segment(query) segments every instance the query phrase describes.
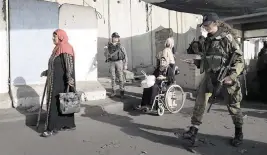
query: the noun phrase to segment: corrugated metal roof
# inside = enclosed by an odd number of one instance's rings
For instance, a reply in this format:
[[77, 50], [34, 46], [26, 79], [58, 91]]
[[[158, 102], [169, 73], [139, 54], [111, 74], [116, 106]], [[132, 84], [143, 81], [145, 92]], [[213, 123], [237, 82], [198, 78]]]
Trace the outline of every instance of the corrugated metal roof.
[[157, 6], [172, 10], [182, 12], [192, 13], [199, 14], [204, 14], [210, 12], [215, 12], [221, 17], [239, 16], [249, 14], [262, 12], [266, 12], [267, 10], [267, 0], [142, 0], [144, 1], [152, 4]]

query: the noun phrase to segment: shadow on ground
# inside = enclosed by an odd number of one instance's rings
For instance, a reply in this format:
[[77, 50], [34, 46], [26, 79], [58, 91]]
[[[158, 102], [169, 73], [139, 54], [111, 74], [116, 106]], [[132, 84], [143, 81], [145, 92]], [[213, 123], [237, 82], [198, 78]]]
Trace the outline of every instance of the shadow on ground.
[[[142, 124], [135, 123], [131, 117], [114, 114], [105, 113], [105, 115], [99, 116], [89, 114], [91, 113], [86, 113], [85, 109], [85, 114], [81, 115], [84, 117], [88, 117], [94, 120], [116, 126], [121, 127], [121, 131], [133, 137], [141, 137], [155, 143], [158, 143], [187, 150], [188, 151], [205, 155], [226, 155], [226, 154], [230, 155], [234, 155], [241, 154], [245, 153], [249, 155], [262, 154], [262, 152], [267, 151], [267, 144], [265, 143], [249, 140], [245, 140], [243, 145], [239, 148], [235, 148], [229, 145], [231, 137], [224, 137], [216, 135], [199, 134], [198, 147], [192, 148], [188, 147], [189, 143], [181, 138], [174, 137], [174, 132], [179, 133], [176, 135], [181, 135], [185, 130], [180, 128], [174, 129], [170, 129], [159, 127]], [[167, 132], [169, 135], [162, 135], [153, 133], [147, 130], [152, 130], [162, 132]], [[91, 108], [89, 105], [85, 108]]]
[[[109, 98], [115, 102], [122, 102], [123, 104], [123, 109], [124, 111], [128, 111], [134, 109], [134, 107], [141, 103], [142, 94], [133, 92], [125, 91], [125, 95], [123, 99], [121, 99], [119, 95], [119, 91], [118, 91], [116, 96], [111, 98]], [[111, 96], [110, 95], [112, 91], [112, 89], [108, 88], [106, 88], [107, 94], [107, 96]]]
[[[254, 110], [253, 111], [251, 110], [249, 111], [243, 111], [243, 115], [245, 116], [246, 115], [251, 117], [264, 118], [266, 119], [267, 117], [267, 112], [266, 111], [262, 112], [264, 111]], [[228, 110], [222, 109], [212, 109], [213, 111], [220, 112], [227, 112], [228, 114]]]
[[[15, 77], [14, 83], [18, 83], [21, 85], [15, 85], [16, 89], [17, 105], [16, 110], [25, 116], [25, 125], [31, 129], [39, 133], [42, 131], [37, 130], [36, 126], [38, 115], [39, 110], [40, 106], [40, 97], [36, 91], [32, 87], [28, 85], [23, 77], [17, 77], [16, 79]], [[41, 123], [44, 122], [45, 118], [45, 110], [41, 115]], [[41, 125], [39, 129], [43, 128], [41, 127]]]

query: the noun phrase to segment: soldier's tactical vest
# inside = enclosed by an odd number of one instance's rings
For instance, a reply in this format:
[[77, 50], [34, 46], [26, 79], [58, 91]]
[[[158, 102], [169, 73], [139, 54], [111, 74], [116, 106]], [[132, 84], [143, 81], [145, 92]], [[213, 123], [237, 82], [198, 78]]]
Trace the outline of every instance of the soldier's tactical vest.
[[204, 67], [206, 72], [218, 72], [221, 68], [225, 66], [229, 57], [229, 50], [228, 52], [229, 46], [229, 41], [227, 37], [225, 36], [223, 37], [219, 36], [215, 38], [207, 38], [205, 45], [206, 50], [205, 53], [205, 62]]
[[109, 61], [114, 61], [123, 60], [125, 59], [125, 55], [122, 50], [120, 46], [120, 44], [114, 45], [110, 43], [108, 46], [109, 56], [110, 54]]

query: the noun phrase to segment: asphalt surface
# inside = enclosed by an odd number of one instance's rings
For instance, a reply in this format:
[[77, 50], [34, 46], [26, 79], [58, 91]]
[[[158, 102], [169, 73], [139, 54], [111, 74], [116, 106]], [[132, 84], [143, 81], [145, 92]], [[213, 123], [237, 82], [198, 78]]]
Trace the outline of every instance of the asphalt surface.
[[234, 133], [234, 127], [231, 119], [224, 105], [213, 105], [211, 113], [205, 115], [204, 123], [200, 126], [198, 146], [193, 148], [188, 147], [188, 142], [174, 135], [175, 131], [178, 136], [187, 129], [190, 124], [190, 116], [194, 102], [188, 99], [183, 109], [177, 114], [166, 114], [160, 117], [155, 115], [143, 114], [137, 111], [124, 112], [104, 113], [100, 115], [96, 115], [86, 111], [82, 114], [76, 117], [77, 130], [73, 131], [65, 131], [48, 138], [42, 138], [33, 126], [26, 126], [24, 121], [17, 121], [0, 123], [0, 147], [1, 155], [147, 155], [188, 155], [192, 154], [211, 155], [237, 155], [241, 154], [252, 155], [265, 155], [267, 150], [267, 136], [266, 132], [267, 126], [267, 108], [260, 106], [244, 106], [245, 122], [244, 129], [245, 139], [244, 144], [238, 148], [233, 147], [228, 143]]

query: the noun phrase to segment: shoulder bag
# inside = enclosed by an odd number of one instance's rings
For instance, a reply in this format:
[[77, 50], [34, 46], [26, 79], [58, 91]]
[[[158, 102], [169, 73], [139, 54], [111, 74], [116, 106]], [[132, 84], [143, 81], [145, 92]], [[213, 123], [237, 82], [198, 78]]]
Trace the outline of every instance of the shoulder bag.
[[[69, 92], [70, 86], [67, 86], [67, 90], [66, 93], [59, 93], [60, 109], [61, 113], [64, 114], [69, 114], [76, 113], [80, 112], [81, 98], [82, 94], [85, 94], [82, 92], [77, 92], [74, 88], [74, 92]], [[86, 101], [86, 98], [85, 99]]]
[[[69, 91], [71, 86], [68, 85], [65, 93], [59, 93], [60, 108], [60, 112], [63, 114], [71, 114], [80, 112], [80, 107], [82, 100], [81, 101], [82, 94], [84, 94], [84, 98], [86, 102], [87, 100], [85, 96], [84, 92], [77, 92], [75, 88], [76, 87], [73, 87], [74, 91], [72, 92]], [[66, 60], [64, 59], [63, 59], [64, 61]], [[64, 64], [66, 64], [65, 61]], [[66, 65], [65, 68], [66, 70]]]

